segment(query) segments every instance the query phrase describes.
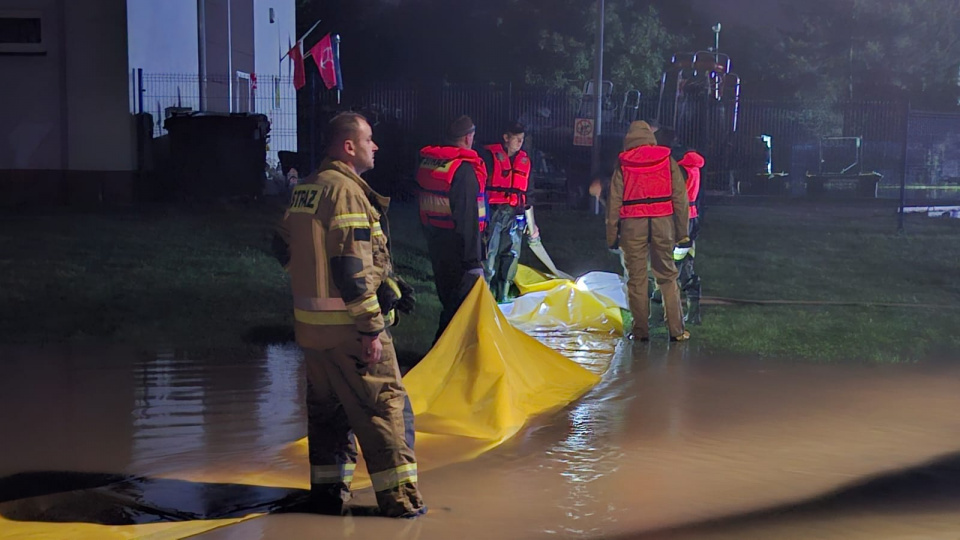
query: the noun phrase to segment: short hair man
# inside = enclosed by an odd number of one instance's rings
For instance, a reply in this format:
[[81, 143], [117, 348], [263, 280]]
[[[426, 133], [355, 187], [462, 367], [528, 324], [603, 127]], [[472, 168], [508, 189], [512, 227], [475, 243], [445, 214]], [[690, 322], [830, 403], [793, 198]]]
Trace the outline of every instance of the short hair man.
[[481, 153], [488, 171], [486, 193], [490, 211], [485, 262], [486, 275], [490, 278], [490, 288], [498, 302], [505, 302], [512, 282], [516, 274], [526, 225], [525, 210], [530, 206], [529, 191], [532, 166], [530, 158], [522, 148], [525, 136], [525, 127], [518, 122], [513, 122], [504, 128], [500, 142], [485, 146]]
[[419, 202], [420, 218], [427, 241], [437, 292], [442, 308], [435, 341], [439, 339], [477, 280], [484, 275], [481, 263], [482, 251], [482, 234], [486, 226], [486, 205], [484, 197], [486, 170], [482, 160], [472, 148], [476, 128], [469, 116], [462, 116], [451, 122], [446, 134], [446, 146], [427, 146], [421, 150], [417, 179], [420, 189]]
[[311, 476], [310, 504], [315, 512], [339, 514], [348, 498], [357, 456], [354, 432], [360, 442], [382, 515], [393, 517], [414, 517], [426, 512], [417, 485], [417, 466], [413, 448], [413, 417], [401, 378], [389, 326], [395, 321], [395, 308], [410, 307], [411, 298], [405, 299], [393, 270], [389, 252], [385, 214], [390, 200], [373, 191], [359, 175], [373, 168], [377, 146], [373, 140], [371, 127], [361, 115], [343, 112], [332, 119], [327, 127], [327, 156], [318, 170], [295, 187], [290, 205], [279, 228], [274, 250], [290, 274], [293, 297], [296, 340], [304, 351], [307, 376], [308, 435]]

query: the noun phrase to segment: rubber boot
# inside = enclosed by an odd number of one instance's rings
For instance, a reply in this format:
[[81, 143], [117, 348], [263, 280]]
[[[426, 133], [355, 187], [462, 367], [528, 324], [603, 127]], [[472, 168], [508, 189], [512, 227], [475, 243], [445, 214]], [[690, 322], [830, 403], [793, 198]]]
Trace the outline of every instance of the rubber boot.
[[496, 289], [494, 292], [496, 300], [498, 304], [503, 303], [507, 301], [510, 285], [510, 281], [498, 281], [496, 284]]
[[698, 298], [693, 298], [687, 297], [687, 311], [684, 318], [685, 323], [693, 325], [700, 325], [702, 322], [701, 318], [700, 299]]

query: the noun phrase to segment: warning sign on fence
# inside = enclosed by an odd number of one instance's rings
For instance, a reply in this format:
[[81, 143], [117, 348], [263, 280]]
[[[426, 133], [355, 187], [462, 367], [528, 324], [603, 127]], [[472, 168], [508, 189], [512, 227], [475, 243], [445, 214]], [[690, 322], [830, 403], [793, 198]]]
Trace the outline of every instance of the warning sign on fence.
[[573, 144], [576, 146], [593, 146], [594, 130], [594, 119], [582, 118], [575, 119]]

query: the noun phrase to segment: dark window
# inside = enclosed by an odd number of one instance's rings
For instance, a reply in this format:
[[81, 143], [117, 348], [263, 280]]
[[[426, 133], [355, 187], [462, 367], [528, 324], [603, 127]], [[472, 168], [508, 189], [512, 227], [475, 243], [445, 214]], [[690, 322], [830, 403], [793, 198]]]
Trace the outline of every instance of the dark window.
[[0, 17], [0, 44], [42, 44], [41, 21], [39, 17], [35, 18], [17, 17]]

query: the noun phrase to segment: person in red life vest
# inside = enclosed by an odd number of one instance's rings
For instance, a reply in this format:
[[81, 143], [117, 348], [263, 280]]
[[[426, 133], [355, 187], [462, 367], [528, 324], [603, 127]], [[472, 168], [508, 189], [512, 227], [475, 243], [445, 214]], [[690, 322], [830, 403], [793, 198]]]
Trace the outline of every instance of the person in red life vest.
[[[699, 236], [700, 227], [699, 210], [699, 197], [701, 181], [701, 172], [706, 160], [699, 153], [676, 143], [676, 132], [667, 127], [657, 130], [655, 134], [659, 145], [672, 148], [671, 154], [678, 163], [686, 184], [690, 210], [690, 217], [688, 234], [689, 242], [677, 245], [674, 249], [674, 259], [679, 272], [678, 285], [682, 296], [686, 298], [685, 322], [692, 324], [701, 324], [702, 320], [700, 306], [701, 290], [701, 281], [694, 268], [696, 253], [696, 241]], [[656, 304], [661, 302], [659, 291], [655, 291], [652, 299]]]
[[619, 167], [612, 176], [609, 199], [607, 204], [606, 237], [608, 245], [612, 250], [621, 250], [628, 273], [628, 297], [633, 319], [633, 328], [628, 337], [640, 341], [649, 341], [649, 318], [650, 303], [646, 273], [648, 260], [663, 296], [670, 341], [686, 341], [691, 336], [684, 328], [677, 280], [678, 272], [672, 256], [675, 245], [688, 241], [689, 202], [684, 181], [678, 165], [670, 156], [670, 148], [658, 146], [653, 132], [647, 122], [637, 121], [631, 124], [624, 141], [624, 151], [619, 158]]
[[687, 307], [684, 320], [691, 324], [700, 325], [702, 320], [700, 307], [701, 289], [701, 280], [694, 268], [694, 263], [696, 255], [696, 241], [699, 236], [700, 224], [698, 202], [701, 178], [701, 171], [705, 163], [703, 156], [691, 150], [686, 152], [678, 163], [684, 173], [688, 196], [690, 203], [690, 221], [688, 233], [688, 242], [678, 244], [674, 250], [674, 259], [678, 267], [679, 277], [678, 283], [681, 291], [686, 297]]
[[524, 234], [526, 227], [525, 209], [530, 206], [529, 195], [531, 164], [529, 156], [523, 149], [525, 127], [519, 123], [512, 123], [503, 131], [501, 143], [484, 146], [479, 152], [485, 163], [488, 174], [486, 188], [486, 193], [489, 210], [489, 222], [487, 230], [487, 248], [484, 266], [486, 275], [490, 281], [490, 287], [497, 302], [505, 302], [511, 285], [516, 275]]
[[434, 341], [438, 340], [477, 280], [484, 277], [482, 265], [482, 235], [486, 226], [486, 207], [484, 191], [487, 173], [483, 161], [472, 148], [476, 128], [469, 116], [460, 116], [448, 128], [446, 145], [424, 147], [420, 153], [420, 163], [417, 173], [420, 218], [427, 241], [437, 292], [442, 308], [438, 329]]

